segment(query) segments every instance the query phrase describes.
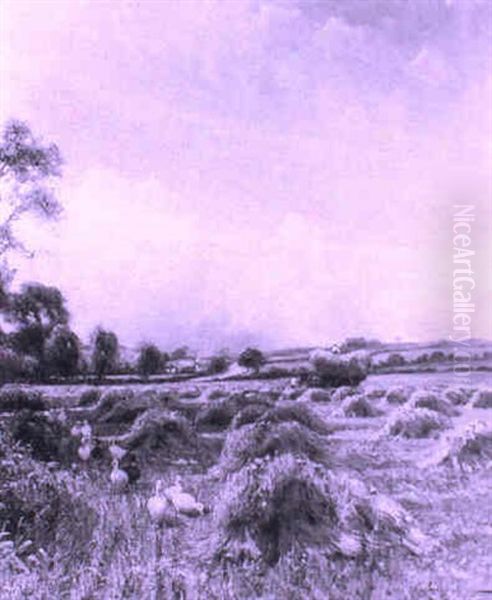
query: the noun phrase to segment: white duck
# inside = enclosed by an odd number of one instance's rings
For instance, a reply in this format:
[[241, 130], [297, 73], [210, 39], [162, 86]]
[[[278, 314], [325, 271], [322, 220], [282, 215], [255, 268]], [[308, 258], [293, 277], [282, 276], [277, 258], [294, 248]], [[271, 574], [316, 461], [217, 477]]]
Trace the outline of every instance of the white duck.
[[147, 502], [147, 509], [151, 519], [154, 524], [159, 525], [166, 521], [170, 520], [171, 516], [171, 508], [170, 502], [163, 491], [163, 480], [157, 480], [155, 486], [154, 494]]
[[124, 490], [128, 484], [129, 479], [127, 474], [124, 470], [119, 467], [119, 460], [115, 458], [112, 462], [112, 470], [110, 474], [110, 480], [113, 487], [116, 491], [120, 492]]
[[205, 508], [203, 504], [199, 502], [190, 494], [183, 491], [180, 478], [176, 478], [176, 483], [164, 492], [166, 497], [173, 505], [176, 511], [187, 516], [202, 516], [205, 512]]
[[91, 438], [83, 438], [82, 442], [78, 449], [78, 455], [81, 460], [85, 462], [87, 462], [89, 459], [91, 455], [92, 451], [92, 442]]

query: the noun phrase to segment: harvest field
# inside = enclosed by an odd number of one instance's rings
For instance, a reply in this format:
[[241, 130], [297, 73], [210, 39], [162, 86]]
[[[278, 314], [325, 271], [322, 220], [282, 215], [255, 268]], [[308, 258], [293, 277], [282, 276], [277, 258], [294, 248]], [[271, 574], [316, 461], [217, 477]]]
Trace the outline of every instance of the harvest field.
[[[0, 443], [0, 516], [5, 525], [0, 537], [0, 598], [91, 598], [283, 599], [432, 599], [483, 598], [492, 587], [492, 522], [490, 517], [492, 458], [492, 393], [483, 374], [469, 386], [438, 373], [418, 375], [371, 375], [360, 386], [323, 389], [288, 380], [206, 381], [126, 386], [4, 387], [0, 394], [2, 436]], [[201, 504], [192, 515], [171, 509], [158, 524], [152, 521], [146, 505], [159, 478], [167, 491], [180, 480], [183, 490]], [[114, 448], [122, 450], [121, 466], [130, 475], [130, 482], [119, 490], [110, 481]], [[81, 437], [76, 428], [85, 423], [91, 430], [90, 455], [86, 462], [80, 458]]]

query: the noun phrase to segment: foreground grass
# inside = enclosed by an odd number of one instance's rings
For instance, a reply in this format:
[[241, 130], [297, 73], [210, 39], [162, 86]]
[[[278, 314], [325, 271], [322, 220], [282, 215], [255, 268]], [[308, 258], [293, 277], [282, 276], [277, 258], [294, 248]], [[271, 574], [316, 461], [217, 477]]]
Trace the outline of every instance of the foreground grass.
[[[225, 482], [212, 469], [199, 471], [186, 464], [179, 466], [156, 460], [140, 482], [126, 494], [114, 494], [109, 487], [107, 466], [69, 469], [61, 473], [73, 497], [79, 500], [72, 514], [79, 533], [67, 551], [68, 545], [47, 552], [39, 547], [23, 552], [18, 551], [30, 540], [3, 535], [0, 539], [0, 596], [2, 600], [24, 598], [86, 600], [127, 598], [186, 599], [272, 599], [367, 600], [424, 598], [430, 600], [472, 598], [479, 589], [492, 589], [492, 527], [489, 508], [492, 504], [490, 484], [492, 469], [485, 465], [466, 473], [441, 465], [421, 466], [439, 444], [438, 438], [410, 439], [380, 435], [384, 420], [380, 418], [342, 418], [346, 430], [335, 431], [328, 437], [328, 449], [347, 474], [362, 478], [367, 486], [396, 499], [410, 512], [429, 541], [424, 553], [418, 557], [402, 553], [395, 542], [394, 551], [375, 557], [354, 558], [327, 556], [322, 550], [295, 546], [272, 567], [253, 561], [249, 564], [219, 563], [214, 559], [219, 537], [216, 516], [224, 501]], [[201, 518], [178, 517], [173, 527], [155, 528], [148, 518], [145, 505], [157, 476], [171, 485], [178, 471], [183, 477], [184, 487], [213, 510]], [[331, 410], [319, 411], [329, 423]], [[59, 532], [60, 538], [71, 535], [68, 528]], [[88, 527], [89, 541], [84, 541], [83, 528]], [[96, 514], [95, 523], [88, 518]], [[467, 418], [466, 414], [453, 422]]]

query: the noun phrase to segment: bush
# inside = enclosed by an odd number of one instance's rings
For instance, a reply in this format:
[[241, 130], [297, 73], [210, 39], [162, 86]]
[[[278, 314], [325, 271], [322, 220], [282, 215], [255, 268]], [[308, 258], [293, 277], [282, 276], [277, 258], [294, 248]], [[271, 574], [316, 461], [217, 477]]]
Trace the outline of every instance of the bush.
[[10, 433], [13, 440], [28, 449], [34, 459], [44, 462], [56, 461], [66, 466], [77, 460], [78, 441], [74, 439], [67, 427], [58, 421], [43, 414], [26, 410], [17, 413], [10, 423]]
[[342, 405], [342, 410], [346, 417], [377, 417], [383, 414], [383, 412], [372, 404], [367, 398], [361, 395], [357, 395], [353, 396], [350, 396], [345, 399]]
[[268, 410], [269, 406], [263, 403], [257, 404], [251, 404], [247, 406], [243, 409], [238, 412], [233, 419], [231, 426], [232, 429], [238, 429], [243, 426], [257, 422]]
[[42, 411], [47, 409], [47, 406], [40, 391], [17, 389], [11, 389], [9, 390], [0, 390], [0, 411], [17, 411], [25, 409], [36, 411]]
[[35, 358], [18, 354], [12, 350], [7, 348], [0, 348], [0, 384], [22, 380], [32, 381], [38, 378], [39, 374], [39, 362]]
[[439, 432], [451, 427], [451, 422], [449, 418], [437, 412], [424, 408], [411, 408], [403, 407], [389, 418], [388, 422], [385, 429], [388, 434], [394, 436], [399, 436], [407, 438], [425, 438], [436, 434]]
[[383, 364], [382, 366], [393, 367], [400, 367], [405, 365], [406, 361], [403, 355], [399, 353], [391, 353]]
[[118, 445], [135, 453], [149, 457], [157, 451], [165, 452], [166, 458], [171, 459], [195, 457], [199, 455], [196, 435], [188, 421], [183, 417], [176, 413], [153, 408], [146, 411], [137, 418], [129, 432], [121, 436], [117, 440]]
[[294, 549], [317, 548], [329, 556], [353, 558], [370, 556], [374, 558], [402, 549], [418, 554], [422, 549], [423, 537], [413, 525], [410, 515], [398, 504], [386, 496], [370, 495], [362, 482], [329, 472], [307, 460], [286, 454], [267, 461], [257, 461], [232, 476], [226, 485], [215, 516], [220, 536], [215, 558], [224, 564], [261, 563], [272, 566]]
[[409, 401], [409, 407], [424, 408], [438, 412], [449, 417], [459, 415], [459, 410], [457, 409], [446, 400], [433, 392], [424, 390], [419, 390], [413, 393]]
[[214, 356], [210, 361], [209, 370], [208, 368], [210, 374], [219, 374], [224, 372], [228, 369], [230, 362], [227, 356], [220, 355], [218, 356]]
[[366, 378], [368, 373], [370, 364], [368, 356], [364, 354], [355, 353], [347, 355], [339, 355], [326, 352], [318, 352], [313, 355], [311, 359], [311, 363], [322, 387], [356, 386]]
[[240, 355], [238, 359], [238, 365], [251, 369], [257, 372], [266, 362], [266, 360], [263, 354], [259, 349], [250, 347], [244, 350]]
[[74, 494], [64, 471], [51, 471], [45, 464], [37, 462], [14, 446], [10, 436], [4, 434], [0, 439], [0, 520], [3, 529], [7, 531], [13, 539], [24, 540], [23, 546], [28, 546], [27, 554], [32, 556], [41, 549], [50, 555], [58, 554], [66, 565], [75, 558], [78, 562], [88, 560], [92, 532], [97, 522], [97, 516], [78, 495]]
[[475, 392], [472, 399], [472, 406], [475, 408], [492, 408], [492, 389], [480, 389]]

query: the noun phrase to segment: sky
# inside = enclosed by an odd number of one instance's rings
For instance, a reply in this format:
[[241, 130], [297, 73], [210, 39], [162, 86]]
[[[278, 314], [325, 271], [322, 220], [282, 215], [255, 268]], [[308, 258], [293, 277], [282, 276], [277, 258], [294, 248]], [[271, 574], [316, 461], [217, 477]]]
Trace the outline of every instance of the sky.
[[34, 259], [10, 258], [17, 269], [15, 284], [35, 280], [60, 287], [67, 300], [74, 327], [84, 339], [99, 324], [115, 330], [126, 346], [153, 340], [166, 349], [185, 344], [206, 351], [252, 344], [268, 347], [323, 344], [357, 334], [386, 340], [447, 338], [452, 332], [453, 204], [473, 204], [476, 217], [471, 233], [475, 285], [472, 336], [492, 337], [491, 293], [492, 223], [492, 4], [486, 0], [190, 0], [184, 1], [0, 0], [0, 119], [15, 117], [28, 121], [36, 134], [59, 145], [65, 160], [64, 175], [56, 189], [65, 210], [57, 223], [23, 222], [18, 232], [36, 252]]

